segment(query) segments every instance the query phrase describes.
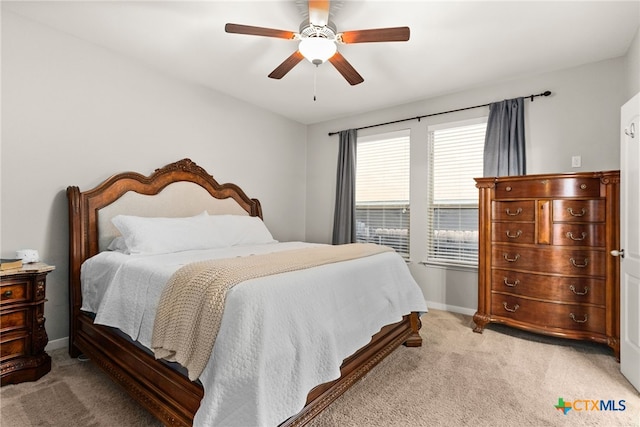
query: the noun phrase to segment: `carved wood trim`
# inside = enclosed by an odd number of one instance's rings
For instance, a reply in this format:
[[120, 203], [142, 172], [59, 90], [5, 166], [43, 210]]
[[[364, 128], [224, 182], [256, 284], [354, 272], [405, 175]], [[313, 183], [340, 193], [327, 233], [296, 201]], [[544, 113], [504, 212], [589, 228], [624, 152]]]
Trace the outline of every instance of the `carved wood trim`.
[[121, 385], [130, 395], [151, 413], [167, 425], [178, 426], [189, 426], [193, 423], [178, 418], [163, 405], [159, 404], [157, 400], [150, 397], [148, 390], [144, 387], [139, 386], [137, 382], [105, 357], [100, 356], [90, 345], [83, 346], [85, 356], [86, 354], [89, 358], [115, 381]]

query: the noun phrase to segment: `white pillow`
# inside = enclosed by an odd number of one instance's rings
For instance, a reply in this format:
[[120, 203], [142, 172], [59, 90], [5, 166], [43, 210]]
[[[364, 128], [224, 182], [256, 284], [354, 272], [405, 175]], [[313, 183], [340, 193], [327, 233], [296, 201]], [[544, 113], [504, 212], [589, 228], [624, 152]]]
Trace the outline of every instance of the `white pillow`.
[[208, 214], [204, 213], [195, 217], [177, 218], [153, 217], [142, 217], [123, 215], [118, 215], [112, 218], [112, 222], [122, 235], [129, 253], [134, 254], [151, 254], [175, 252], [188, 250], [216, 248], [228, 246], [216, 228], [210, 223]]
[[129, 251], [124, 238], [125, 237], [119, 236], [115, 238], [114, 238], [107, 248], [107, 250], [112, 251], [118, 251], [129, 255]]
[[259, 244], [272, 243], [277, 242], [273, 237], [262, 220], [258, 217], [239, 215], [210, 215], [209, 219], [221, 236], [221, 237], [229, 246]]

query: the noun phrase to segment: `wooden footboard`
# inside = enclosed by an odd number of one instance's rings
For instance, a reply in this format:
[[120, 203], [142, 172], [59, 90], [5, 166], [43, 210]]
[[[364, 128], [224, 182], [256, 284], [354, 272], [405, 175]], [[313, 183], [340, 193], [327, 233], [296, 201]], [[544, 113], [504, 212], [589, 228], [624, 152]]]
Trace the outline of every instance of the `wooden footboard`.
[[286, 421], [280, 426], [303, 426], [316, 416], [334, 401], [394, 350], [402, 344], [412, 347], [421, 346], [422, 342], [419, 332], [421, 324], [417, 313], [404, 316], [403, 320], [395, 324], [384, 326], [372, 339], [370, 343], [345, 360], [341, 366], [341, 377], [334, 381], [317, 386], [309, 393], [306, 406], [297, 414]]
[[[157, 360], [146, 351], [134, 345], [128, 340], [115, 332], [113, 328], [94, 324], [91, 318], [83, 313], [78, 317], [77, 328], [73, 347], [87, 356], [102, 369], [141, 405], [166, 425], [175, 426], [191, 426], [203, 395], [203, 388], [199, 383], [190, 381], [187, 377], [165, 363]], [[317, 386], [309, 393], [306, 405], [302, 411], [281, 424], [288, 427], [305, 425], [341, 395], [350, 387], [401, 344], [412, 346], [420, 346], [422, 341], [419, 334], [420, 322], [417, 313], [411, 313], [397, 323], [383, 327], [372, 339], [370, 343], [345, 360], [341, 367], [341, 377], [334, 381]]]

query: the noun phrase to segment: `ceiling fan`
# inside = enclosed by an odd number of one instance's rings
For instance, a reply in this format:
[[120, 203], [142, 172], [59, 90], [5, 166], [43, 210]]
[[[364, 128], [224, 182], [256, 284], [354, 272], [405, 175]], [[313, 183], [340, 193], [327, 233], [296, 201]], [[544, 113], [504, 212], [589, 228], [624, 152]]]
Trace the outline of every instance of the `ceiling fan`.
[[304, 58], [317, 66], [328, 60], [352, 86], [364, 82], [362, 77], [344, 57], [337, 50], [337, 45], [342, 44], [377, 42], [408, 41], [410, 36], [410, 27], [398, 27], [360, 30], [338, 32], [335, 26], [329, 19], [330, 1], [317, 1], [309, 0], [308, 5], [308, 19], [303, 20], [298, 32], [229, 23], [225, 24], [225, 32], [286, 39], [299, 41], [298, 49], [286, 59], [267, 76], [278, 80], [283, 77]]

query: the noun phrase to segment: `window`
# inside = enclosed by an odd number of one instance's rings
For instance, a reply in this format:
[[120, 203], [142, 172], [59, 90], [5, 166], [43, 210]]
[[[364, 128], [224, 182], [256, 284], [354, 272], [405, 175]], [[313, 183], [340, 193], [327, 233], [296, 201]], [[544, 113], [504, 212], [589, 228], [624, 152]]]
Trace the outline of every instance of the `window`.
[[428, 191], [428, 237], [427, 262], [449, 265], [470, 266], [478, 265], [478, 192], [473, 178], [482, 176], [484, 143], [487, 118], [482, 119], [429, 127], [429, 167], [430, 173]]
[[372, 242], [392, 247], [405, 258], [409, 258], [409, 212], [410, 150], [409, 129], [374, 136], [358, 137], [357, 148], [356, 179], [356, 242]]

